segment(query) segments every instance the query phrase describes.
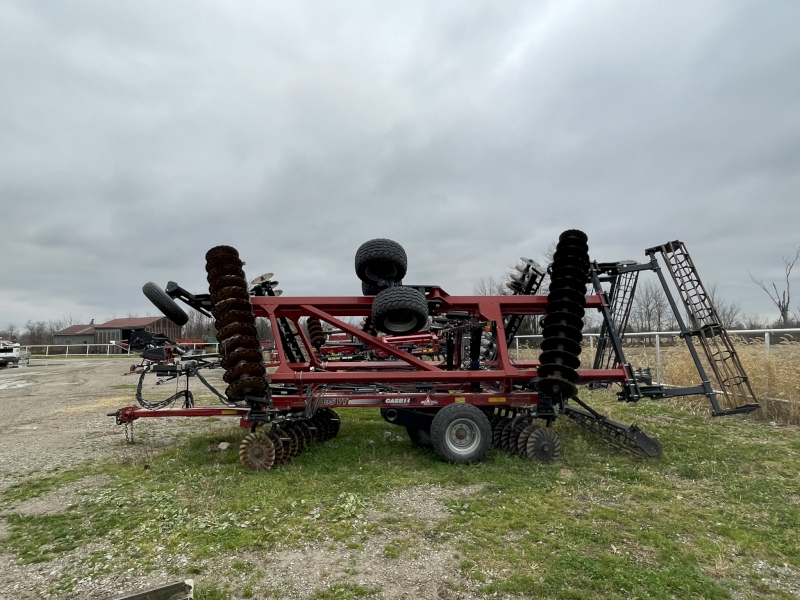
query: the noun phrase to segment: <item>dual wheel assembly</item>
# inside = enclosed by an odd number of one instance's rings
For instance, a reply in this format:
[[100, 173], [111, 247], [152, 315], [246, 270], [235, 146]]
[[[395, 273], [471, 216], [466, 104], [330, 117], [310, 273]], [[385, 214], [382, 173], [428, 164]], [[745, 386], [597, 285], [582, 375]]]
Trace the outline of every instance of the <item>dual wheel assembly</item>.
[[560, 440], [552, 429], [534, 424], [533, 419], [525, 415], [488, 413], [475, 406], [463, 402], [444, 406], [434, 417], [429, 431], [407, 426], [408, 435], [414, 445], [432, 449], [442, 458], [450, 463], [475, 463], [484, 459], [491, 446], [536, 462], [549, 463], [555, 461], [561, 454]]
[[247, 435], [240, 444], [239, 451], [240, 461], [245, 468], [255, 471], [267, 471], [273, 467], [288, 462], [310, 447], [314, 442], [324, 442], [337, 436], [340, 428], [340, 418], [332, 409], [320, 409], [312, 418], [287, 419], [279, 423], [274, 423]]
[[428, 321], [429, 314], [427, 301], [424, 294], [418, 289], [401, 285], [407, 270], [407, 256], [401, 245], [392, 240], [379, 238], [368, 241], [361, 245], [355, 254], [355, 271], [362, 283], [362, 293], [366, 296], [374, 296], [371, 316], [368, 323], [371, 328], [390, 335], [405, 335], [414, 333], [424, 328]]

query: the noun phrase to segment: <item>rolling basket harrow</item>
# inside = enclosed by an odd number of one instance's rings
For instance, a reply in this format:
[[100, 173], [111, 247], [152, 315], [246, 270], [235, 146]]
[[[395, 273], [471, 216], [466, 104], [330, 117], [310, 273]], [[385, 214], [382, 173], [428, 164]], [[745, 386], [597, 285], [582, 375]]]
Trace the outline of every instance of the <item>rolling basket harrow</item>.
[[[393, 240], [375, 239], [362, 244], [355, 256], [355, 270], [362, 283], [362, 297], [284, 297], [269, 272], [248, 284], [238, 252], [230, 246], [216, 246], [205, 255], [209, 293], [194, 295], [171, 281], [165, 289], [148, 282], [143, 293], [168, 317], [181, 326], [189, 319], [175, 298], [215, 320], [220, 355], [186, 356], [169, 339], [141, 340], [143, 363], [136, 395], [140, 406], [129, 406], [112, 413], [118, 424], [129, 425], [138, 419], [174, 416], [235, 416], [250, 432], [238, 448], [242, 464], [250, 470], [267, 470], [298, 455], [311, 444], [337, 436], [341, 423], [335, 408], [378, 407], [387, 423], [405, 427], [413, 444], [430, 448], [450, 463], [468, 463], [482, 460], [492, 446], [531, 460], [551, 462], [560, 456], [561, 444], [551, 425], [561, 415], [626, 452], [643, 457], [660, 457], [661, 444], [634, 425], [627, 426], [608, 419], [578, 397], [579, 386], [620, 386], [619, 399], [633, 403], [644, 397], [667, 397], [700, 393], [709, 397], [714, 415], [749, 412], [759, 404], [742, 402], [733, 392], [744, 392], [747, 399], [755, 400], [743, 371], [730, 375], [719, 392], [711, 385], [691, 340], [697, 340], [703, 348], [722, 348], [722, 360], [741, 368], [681, 242], [649, 250], [650, 263], [596, 263], [589, 259], [587, 235], [572, 229], [560, 235], [549, 271], [548, 295], [537, 295], [545, 275], [532, 260], [523, 259], [508, 285], [510, 295], [452, 296], [436, 285], [403, 285], [408, 264], [404, 249]], [[658, 272], [704, 384], [690, 388], [641, 387], [623, 353], [621, 342], [639, 271], [648, 269]], [[672, 251], [678, 243], [684, 252], [683, 273], [675, 280], [692, 324], [691, 306], [699, 306], [705, 319], [693, 330], [684, 325], [655, 255]], [[508, 350], [526, 317], [540, 319], [543, 336], [539, 360], [512, 360]], [[604, 320], [592, 368], [580, 368], [585, 311], [599, 310]], [[186, 377], [186, 389], [154, 404], [142, 398], [142, 381], [149, 372], [167, 379]], [[221, 401], [218, 407], [195, 407], [187, 385], [195, 376]], [[266, 319], [276, 345], [266, 360], [255, 319]], [[218, 366], [224, 369], [225, 392], [220, 392], [202, 376], [201, 369]], [[184, 399], [181, 408], [164, 409], [179, 398]], [[360, 327], [344, 317], [361, 317]]]

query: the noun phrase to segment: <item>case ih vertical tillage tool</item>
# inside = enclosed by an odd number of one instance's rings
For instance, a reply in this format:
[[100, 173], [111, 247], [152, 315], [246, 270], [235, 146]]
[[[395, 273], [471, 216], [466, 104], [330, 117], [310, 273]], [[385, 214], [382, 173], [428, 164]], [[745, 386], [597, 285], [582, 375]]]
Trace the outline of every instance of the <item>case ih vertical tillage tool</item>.
[[[336, 436], [341, 422], [334, 408], [379, 407], [386, 422], [405, 427], [413, 444], [430, 447], [448, 462], [482, 461], [491, 445], [534, 461], [551, 462], [560, 455], [560, 441], [550, 425], [561, 414], [627, 452], [644, 457], [660, 457], [662, 445], [639, 429], [609, 420], [578, 398], [578, 386], [620, 385], [619, 400], [634, 402], [642, 398], [706, 394], [715, 415], [748, 412], [758, 408], [740, 363], [681, 242], [648, 250], [649, 264], [590, 262], [586, 235], [579, 230], [562, 232], [549, 270], [549, 294], [536, 295], [545, 275], [524, 258], [508, 286], [512, 295], [452, 296], [436, 285], [403, 285], [408, 260], [402, 246], [390, 240], [376, 239], [364, 243], [356, 252], [355, 267], [364, 295], [353, 297], [283, 297], [268, 273], [248, 285], [237, 250], [228, 246], [214, 247], [206, 254], [209, 294], [193, 295], [171, 281], [165, 290], [149, 282], [142, 290], [164, 314], [180, 325], [188, 319], [175, 298], [215, 319], [226, 391], [221, 394], [199, 372], [208, 363], [173, 354], [180, 349], [169, 346], [148, 349], [136, 396], [140, 404], [114, 412], [118, 424], [128, 425], [143, 417], [237, 415], [242, 426], [251, 430], [238, 449], [244, 467], [264, 471], [299, 454], [311, 443]], [[703, 382], [692, 388], [640, 386], [624, 356], [621, 342], [639, 271], [657, 271]], [[539, 360], [512, 360], [508, 350], [525, 317], [539, 318], [544, 331]], [[153, 405], [142, 398], [142, 381], [148, 372], [174, 377], [186, 376], [187, 389]], [[605, 317], [592, 369], [581, 368], [583, 318], [586, 310], [598, 310]], [[194, 375], [221, 400], [221, 407], [195, 407], [187, 385]], [[686, 327], [655, 258], [661, 251], [679, 291], [693, 329]], [[257, 317], [268, 320], [277, 348], [266, 362], [255, 327]], [[723, 390], [713, 390], [692, 341], [700, 342]], [[350, 336], [346, 353], [328, 353], [331, 329]], [[184, 399], [182, 408], [163, 410], [178, 398]], [[360, 328], [340, 317], [363, 317]]]

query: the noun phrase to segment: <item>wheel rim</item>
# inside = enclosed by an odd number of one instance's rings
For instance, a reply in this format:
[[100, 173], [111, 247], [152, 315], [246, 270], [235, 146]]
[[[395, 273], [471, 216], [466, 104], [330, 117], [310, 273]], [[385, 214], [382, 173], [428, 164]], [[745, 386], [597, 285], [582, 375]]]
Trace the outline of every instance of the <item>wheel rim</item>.
[[365, 270], [365, 275], [371, 280], [377, 282], [383, 279], [394, 279], [398, 273], [397, 269], [393, 264], [379, 262], [369, 266]]
[[392, 332], [403, 333], [416, 328], [418, 323], [418, 319], [413, 313], [403, 311], [401, 312], [393, 312], [386, 317], [384, 321], [384, 327]]
[[473, 421], [466, 419], [458, 419], [448, 426], [445, 433], [445, 441], [448, 447], [452, 452], [463, 455], [469, 454], [476, 450], [481, 442], [481, 434], [479, 429]]

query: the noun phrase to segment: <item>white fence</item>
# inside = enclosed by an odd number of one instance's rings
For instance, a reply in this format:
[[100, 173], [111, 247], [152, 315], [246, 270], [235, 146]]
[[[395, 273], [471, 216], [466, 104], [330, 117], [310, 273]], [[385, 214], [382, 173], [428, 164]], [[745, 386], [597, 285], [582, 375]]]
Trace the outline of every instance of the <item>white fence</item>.
[[[640, 338], [652, 338], [654, 342], [656, 371], [654, 380], [661, 384], [661, 338], [672, 338], [681, 336], [680, 331], [666, 331], [664, 332], [648, 332], [626, 333], [623, 339]], [[772, 339], [774, 334], [787, 334], [800, 333], [800, 328], [787, 328], [783, 329], [726, 330], [728, 334], [733, 335], [764, 336], [765, 356], [769, 356]], [[515, 338], [515, 345], [516, 359], [520, 358], [520, 339], [542, 340], [543, 335], [522, 335]], [[583, 333], [584, 338], [588, 338], [590, 351], [594, 352], [595, 339], [599, 337], [599, 333]], [[681, 344], [686, 343], [681, 340]]]
[[[132, 354], [138, 355], [138, 352], [123, 349], [115, 344], [63, 344], [59, 345], [35, 345], [21, 346], [20, 350], [36, 357], [43, 356], [55, 356], [59, 357], [66, 356], [72, 357], [85, 356], [106, 356], [110, 357], [119, 356], [124, 356]], [[204, 344], [197, 343], [193, 344], [182, 344], [183, 347], [187, 347], [193, 349], [202, 348], [209, 353], [216, 353], [218, 350], [218, 343], [206, 343]]]
[[[787, 334], [800, 333], [800, 328], [786, 328], [784, 329], [760, 329], [738, 330], [727, 330], [727, 333], [733, 335], [764, 335], [765, 351], [768, 356], [770, 348], [773, 334]], [[653, 338], [656, 350], [661, 347], [661, 339], [665, 337], [671, 338], [680, 337], [681, 333], [678, 331], [663, 331], [661, 332], [646, 332], [626, 333], [623, 339], [638, 338]], [[537, 335], [518, 335], [515, 339], [515, 348], [518, 358], [519, 346], [519, 339], [525, 339], [540, 340], [544, 337], [540, 334]], [[583, 337], [589, 340], [590, 349], [594, 350], [594, 340], [599, 337], [600, 333], [583, 333]]]
[[[96, 356], [100, 355], [111, 356], [127, 355], [131, 354], [130, 350], [125, 351], [115, 344], [74, 344], [72, 345], [35, 345], [21, 346], [20, 350], [34, 356]], [[728, 330], [729, 335], [763, 335], [765, 344], [765, 354], [769, 355], [771, 343], [774, 335], [800, 333], [800, 328], [778, 329]], [[665, 331], [661, 332], [648, 332], [626, 333], [624, 339], [646, 338], [654, 340], [654, 344], [657, 370], [660, 370], [660, 354], [662, 338], [672, 338], [681, 336], [679, 331]], [[514, 341], [514, 347], [516, 359], [520, 359], [520, 340], [541, 340], [543, 335], [518, 335]], [[210, 353], [218, 353], [218, 344], [214, 343], [204, 344], [183, 344], [184, 347], [191, 347], [191, 349], [203, 348]], [[584, 338], [588, 338], [590, 351], [594, 351], [595, 339], [599, 337], [599, 333], [584, 333]]]

